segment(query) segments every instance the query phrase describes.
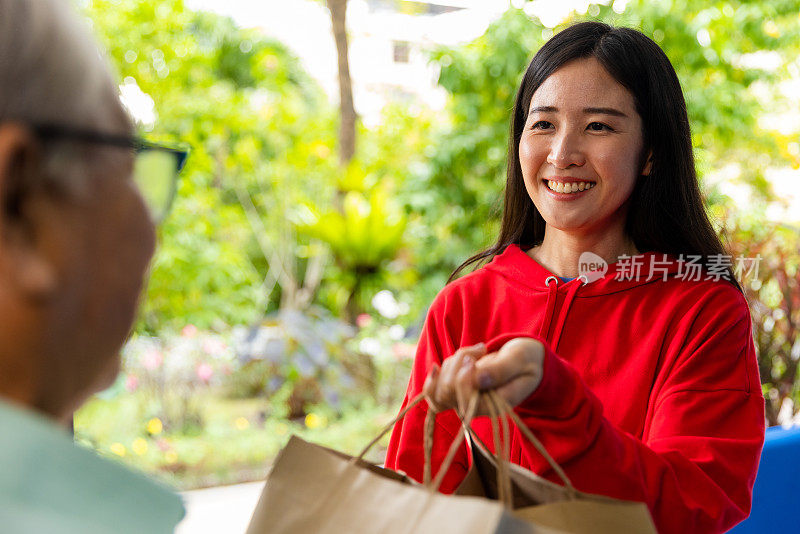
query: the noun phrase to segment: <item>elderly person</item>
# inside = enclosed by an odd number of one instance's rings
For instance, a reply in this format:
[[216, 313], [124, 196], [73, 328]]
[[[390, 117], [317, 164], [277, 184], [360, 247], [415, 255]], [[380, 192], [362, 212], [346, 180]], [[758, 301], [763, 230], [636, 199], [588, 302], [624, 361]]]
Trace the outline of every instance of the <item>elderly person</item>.
[[74, 411], [87, 397], [112, 383], [119, 370], [118, 351], [130, 331], [148, 263], [154, 250], [154, 219], [165, 207], [184, 154], [139, 142], [132, 135], [132, 125], [119, 100], [117, 88], [100, 54], [63, 0], [0, 0], [0, 430], [0, 530], [5, 533], [104, 532], [170, 532], [185, 513], [179, 497], [164, 488], [74, 445], [65, 427]]

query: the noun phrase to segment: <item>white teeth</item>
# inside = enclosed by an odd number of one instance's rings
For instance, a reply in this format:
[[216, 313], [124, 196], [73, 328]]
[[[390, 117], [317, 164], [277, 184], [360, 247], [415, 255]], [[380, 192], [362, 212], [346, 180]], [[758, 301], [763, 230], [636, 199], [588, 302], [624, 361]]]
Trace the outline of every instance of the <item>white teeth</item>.
[[596, 184], [588, 182], [574, 182], [566, 183], [549, 180], [547, 183], [548, 188], [556, 192], [563, 193], [573, 193], [590, 189]]

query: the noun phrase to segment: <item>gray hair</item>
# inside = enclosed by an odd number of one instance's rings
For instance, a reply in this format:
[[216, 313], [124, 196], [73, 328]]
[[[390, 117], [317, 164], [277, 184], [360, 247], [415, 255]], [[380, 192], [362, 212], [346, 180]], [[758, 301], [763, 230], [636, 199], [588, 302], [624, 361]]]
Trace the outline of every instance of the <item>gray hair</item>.
[[[105, 59], [92, 39], [87, 27], [72, 11], [67, 0], [0, 0], [0, 122], [17, 121], [28, 124], [53, 124], [112, 133], [129, 133], [132, 123], [119, 101], [118, 90]], [[64, 176], [66, 158], [70, 161], [69, 167], [82, 164], [84, 158], [66, 157], [62, 150], [52, 150], [45, 155], [45, 168]]]

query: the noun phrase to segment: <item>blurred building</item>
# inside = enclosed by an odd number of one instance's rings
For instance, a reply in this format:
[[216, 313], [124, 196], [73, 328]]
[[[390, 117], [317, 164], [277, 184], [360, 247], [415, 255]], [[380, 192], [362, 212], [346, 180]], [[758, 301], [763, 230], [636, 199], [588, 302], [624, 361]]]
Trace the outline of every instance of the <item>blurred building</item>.
[[[427, 60], [427, 50], [442, 45], [450, 46], [470, 41], [484, 33], [489, 24], [501, 15], [509, 6], [508, 0], [349, 0], [347, 18], [350, 67], [356, 111], [367, 125], [374, 124], [379, 120], [381, 110], [387, 102], [400, 100], [409, 103], [418, 103], [439, 110], [445, 104], [445, 92], [435, 84], [439, 73]], [[230, 16], [241, 26], [258, 28], [266, 35], [280, 40], [300, 58], [305, 68], [321, 85], [334, 103], [338, 98], [338, 74], [337, 55], [332, 33], [330, 17], [324, 1], [304, 0], [266, 0], [259, 2], [248, 0], [187, 0], [187, 5], [192, 8], [213, 11]]]

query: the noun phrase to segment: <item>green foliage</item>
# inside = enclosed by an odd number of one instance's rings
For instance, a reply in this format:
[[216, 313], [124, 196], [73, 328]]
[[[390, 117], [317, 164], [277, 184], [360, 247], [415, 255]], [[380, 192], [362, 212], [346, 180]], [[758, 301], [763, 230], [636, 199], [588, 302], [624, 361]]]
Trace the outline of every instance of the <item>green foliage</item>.
[[386, 192], [379, 188], [374, 188], [368, 197], [356, 191], [349, 191], [344, 198], [342, 211], [330, 211], [321, 214], [313, 213], [314, 221], [302, 228], [304, 232], [327, 243], [342, 266], [359, 274], [367, 274], [378, 271], [383, 263], [395, 257], [401, 245], [406, 222], [404, 216], [391, 208]]
[[[141, 125], [149, 137], [163, 141], [182, 141], [193, 146], [173, 210], [160, 229], [160, 245], [153, 265], [139, 331], [154, 333], [191, 323], [203, 328], [250, 323], [285, 304], [298, 302], [293, 293], [308, 290], [314, 297], [317, 287], [304, 288], [302, 282], [329, 253], [338, 261], [325, 267], [317, 301], [338, 314], [348, 304], [355, 311], [389, 279], [409, 285], [408, 265], [390, 264], [404, 245], [405, 216], [387, 201], [404, 182], [410, 165], [420, 164], [431, 118], [389, 105], [384, 124], [372, 130], [360, 127], [359, 153], [347, 172], [339, 170], [334, 153], [337, 123], [336, 110], [284, 46], [253, 31], [238, 29], [229, 18], [187, 10], [181, 0], [170, 0], [156, 4], [138, 0], [92, 0], [85, 9], [126, 86], [137, 87], [154, 101], [155, 123]], [[341, 221], [347, 228], [350, 243], [319, 225], [312, 231], [314, 217], [332, 218], [337, 189], [359, 192], [369, 204], [370, 217], [358, 218], [363, 205], [354, 194], [347, 203], [351, 208]]]
[[730, 238], [733, 255], [752, 259], [747, 266], [743, 264], [741, 281], [750, 306], [754, 339], [758, 355], [760, 375], [766, 402], [766, 417], [771, 426], [781, 422], [778, 417], [786, 403], [790, 403], [789, 414], [800, 412], [800, 381], [797, 376], [800, 371], [800, 267], [800, 232], [795, 228], [763, 223], [763, 215], [756, 213], [740, 214], [730, 217], [726, 229]]
[[[750, 185], [757, 196], [766, 199], [773, 197], [769, 184], [764, 178], [764, 170], [770, 165], [789, 163], [782, 154], [779, 136], [760, 128], [758, 118], [765, 110], [753, 89], [760, 85], [766, 88], [789, 75], [788, 67], [800, 49], [800, 21], [797, 17], [797, 2], [758, 3], [733, 1], [708, 3], [689, 0], [675, 0], [668, 2], [650, 2], [638, 0], [627, 4], [624, 14], [617, 14], [608, 6], [597, 6], [595, 17], [584, 17], [637, 28], [657, 42], [667, 54], [675, 68], [684, 90], [695, 149], [701, 178], [733, 161], [742, 167], [741, 180]], [[758, 52], [776, 52], [782, 65], [774, 71], [744, 63], [741, 56]], [[773, 110], [778, 108], [779, 96], [773, 90], [768, 106]]]
[[203, 328], [252, 322], [267, 307], [276, 305], [275, 295], [265, 301], [261, 285], [270, 266], [257, 242], [257, 231], [239, 203], [246, 194], [260, 213], [260, 226], [275, 230], [263, 238], [268, 246], [288, 248], [286, 255], [297, 256], [306, 243], [284, 239], [292, 230], [289, 220], [300, 204], [312, 198], [320, 204], [333, 197], [333, 168], [329, 157], [335, 138], [335, 116], [321, 90], [306, 74], [284, 46], [253, 31], [238, 29], [229, 18], [187, 10], [180, 0], [159, 2], [92, 0], [85, 9], [126, 86], [134, 84], [154, 100], [155, 125], [141, 124], [152, 139], [191, 143], [192, 151], [182, 178], [173, 211], [160, 229], [160, 246], [153, 264], [140, 330], [153, 332], [191, 322]]
[[[153, 435], [146, 431], [145, 422], [138, 415], [138, 407], [141, 401], [135, 394], [108, 399], [96, 398], [84, 405], [75, 415], [76, 443], [97, 450], [102, 455], [154, 476], [180, 490], [251, 481], [263, 480], [269, 469], [270, 464], [292, 434], [297, 434], [305, 439], [356, 455], [394, 415], [395, 409], [367, 401], [356, 406], [348, 406], [341, 415], [332, 414], [325, 406], [317, 406], [304, 421], [291, 422], [279, 416], [265, 417], [264, 412], [271, 407], [262, 399], [228, 399], [215, 395], [204, 395], [198, 398], [206, 424], [203, 433], [195, 436], [164, 432]], [[379, 462], [388, 441], [387, 435], [368, 457], [370, 461]]]
[[415, 256], [422, 279], [433, 276], [439, 286], [453, 268], [490, 241], [496, 234], [504, 184], [510, 112], [521, 76], [532, 54], [542, 43], [542, 25], [531, 20], [519, 10], [511, 9], [492, 25], [484, 35], [468, 45], [459, 48], [441, 49], [433, 53], [432, 59], [441, 69], [439, 84], [450, 93], [450, 126], [440, 133], [426, 152], [429, 167], [426, 172], [411, 178], [404, 189], [404, 197], [411, 212], [421, 214], [422, 223], [416, 230], [419, 254]]

